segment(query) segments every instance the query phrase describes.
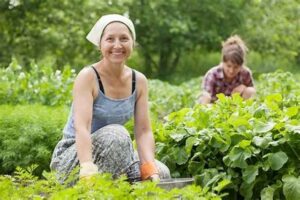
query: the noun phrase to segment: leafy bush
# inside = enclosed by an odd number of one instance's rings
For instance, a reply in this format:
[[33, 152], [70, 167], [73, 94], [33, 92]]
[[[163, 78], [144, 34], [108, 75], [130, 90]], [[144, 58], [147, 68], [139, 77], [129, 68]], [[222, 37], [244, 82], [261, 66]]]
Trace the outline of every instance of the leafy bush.
[[264, 54], [264, 55], [257, 52], [251, 51], [250, 52], [247, 58], [247, 64], [252, 71], [253, 74], [255, 78], [261, 74], [264, 73], [271, 73], [275, 71], [280, 69], [285, 71], [289, 71], [294, 70], [295, 66], [296, 66], [296, 62], [292, 62], [287, 58], [282, 57], [284, 58], [279, 59], [276, 56], [268, 54]]
[[[159, 120], [170, 113], [180, 109], [184, 107], [191, 107], [194, 105], [197, 98], [197, 95], [200, 90], [198, 89], [199, 83], [199, 79], [192, 79], [192, 80], [179, 86], [172, 85], [166, 82], [158, 80], [149, 80], [149, 98], [150, 108], [152, 119], [157, 119]], [[197, 92], [194, 91], [197, 90]]]
[[1, 105], [0, 108], [0, 133], [1, 137], [0, 144], [0, 174], [11, 174], [15, 169], [18, 166], [26, 167], [34, 163], [40, 165], [36, 171], [39, 176], [43, 170], [48, 170], [51, 156], [55, 145], [62, 135], [62, 129], [67, 117], [68, 111], [62, 107], [48, 107], [39, 105], [21, 106]]
[[289, 72], [284, 72], [280, 70], [278, 70], [272, 73], [262, 74], [261, 74], [259, 78], [259, 84], [257, 84], [257, 88], [258, 98], [262, 102], [266, 96], [270, 94], [277, 93], [281, 95], [283, 99], [282, 103], [290, 105], [299, 105], [300, 99], [300, 86], [299, 77], [298, 77], [293, 74]]
[[172, 76], [170, 76], [169, 81], [173, 83], [180, 83], [184, 81], [187, 81], [193, 78], [205, 75], [206, 72], [211, 68], [219, 64], [220, 63], [221, 55], [219, 51], [217, 51], [211, 52], [202, 50], [198, 48], [196, 48], [196, 49], [190, 52], [183, 55], [180, 61], [176, 70]]
[[70, 104], [74, 77], [75, 77], [75, 71], [70, 68], [69, 66], [65, 66], [63, 71], [58, 70], [54, 71], [52, 67], [48, 65], [38, 66], [33, 62], [31, 64], [30, 68], [31, 68], [30, 72], [26, 72], [25, 68], [18, 64], [17, 60], [14, 59], [9, 66], [5, 69], [0, 69], [1, 82], [0, 83], [0, 104], [26, 104], [35, 103], [54, 106], [57, 105], [63, 105]]
[[286, 104], [280, 94], [274, 94], [266, 96], [264, 102], [249, 100], [251, 101], [243, 101], [239, 95], [234, 95], [231, 99], [219, 94], [219, 101], [215, 104], [208, 106], [198, 105], [193, 108], [186, 108], [170, 114], [161, 129], [156, 129], [156, 135], [162, 135], [158, 137], [157, 150], [159, 157], [170, 169], [174, 177], [180, 177], [195, 176], [199, 185], [205, 187], [209, 187], [214, 191], [218, 193], [225, 191], [231, 194], [230, 198], [235, 198], [240, 195], [247, 199], [256, 199], [266, 194], [273, 195], [278, 199], [282, 199], [282, 183], [284, 175], [300, 176], [300, 170], [299, 162], [300, 158], [300, 117], [299, 106]]

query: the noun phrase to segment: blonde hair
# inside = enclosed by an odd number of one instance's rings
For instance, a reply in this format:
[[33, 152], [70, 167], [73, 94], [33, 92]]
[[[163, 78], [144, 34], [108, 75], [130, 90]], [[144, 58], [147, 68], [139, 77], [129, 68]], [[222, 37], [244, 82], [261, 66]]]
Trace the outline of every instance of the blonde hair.
[[248, 49], [244, 42], [238, 35], [235, 35], [230, 37], [224, 42], [222, 42], [222, 58], [223, 62], [230, 61], [239, 65], [243, 65], [245, 61], [245, 57], [248, 50]]

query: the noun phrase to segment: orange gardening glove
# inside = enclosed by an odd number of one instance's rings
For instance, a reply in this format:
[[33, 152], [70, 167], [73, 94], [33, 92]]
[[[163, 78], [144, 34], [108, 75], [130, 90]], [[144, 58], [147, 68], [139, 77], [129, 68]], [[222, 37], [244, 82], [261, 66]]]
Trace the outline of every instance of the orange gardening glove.
[[98, 169], [97, 165], [96, 165], [92, 162], [85, 162], [80, 164], [80, 169], [79, 178], [82, 179], [89, 179], [94, 175], [98, 173]]
[[151, 177], [158, 178], [159, 180], [158, 172], [157, 168], [154, 162], [146, 162], [142, 164], [141, 164], [140, 168], [141, 174], [141, 179], [144, 180], [151, 179]]

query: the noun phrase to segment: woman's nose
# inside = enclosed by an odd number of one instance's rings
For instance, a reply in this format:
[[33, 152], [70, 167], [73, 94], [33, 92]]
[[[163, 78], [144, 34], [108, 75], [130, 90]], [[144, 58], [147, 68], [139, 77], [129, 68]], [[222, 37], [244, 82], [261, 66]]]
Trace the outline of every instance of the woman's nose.
[[114, 45], [114, 47], [121, 47], [121, 43], [120, 40], [115, 40]]

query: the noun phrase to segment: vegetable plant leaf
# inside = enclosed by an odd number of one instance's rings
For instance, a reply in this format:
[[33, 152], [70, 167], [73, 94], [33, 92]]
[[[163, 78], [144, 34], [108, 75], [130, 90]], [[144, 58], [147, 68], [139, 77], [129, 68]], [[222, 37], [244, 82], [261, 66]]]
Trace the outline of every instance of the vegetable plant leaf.
[[250, 157], [251, 155], [251, 151], [250, 153], [248, 149], [243, 149], [239, 147], [235, 147], [230, 151], [229, 156], [230, 160], [232, 161], [232, 165], [233, 167], [246, 168], [248, 165], [246, 161], [246, 159]]
[[181, 141], [187, 134], [186, 132], [178, 132], [174, 133], [172, 133], [171, 132], [170, 137], [177, 142]]
[[276, 124], [273, 122], [269, 122], [265, 123], [257, 120], [254, 123], [254, 132], [259, 133], [266, 133], [272, 130]]
[[187, 154], [190, 155], [192, 148], [194, 145], [198, 145], [196, 144], [200, 142], [197, 140], [197, 137], [189, 137], [186, 141], [185, 149]]
[[273, 170], [278, 170], [282, 168], [284, 164], [288, 161], [288, 157], [285, 152], [280, 151], [276, 153], [272, 153], [268, 155], [268, 161], [270, 165]]
[[248, 165], [250, 166], [247, 166], [243, 172], [243, 180], [249, 184], [255, 181], [255, 179], [258, 174], [258, 166]]
[[296, 200], [300, 199], [300, 177], [297, 178], [293, 176], [284, 176], [282, 180], [283, 180], [284, 184], [283, 185], [283, 193], [287, 200]]
[[186, 163], [189, 157], [189, 156], [186, 152], [184, 148], [181, 148], [178, 147], [174, 148], [174, 150], [172, 154], [172, 158], [175, 160], [178, 165], [181, 165]]
[[263, 137], [255, 136], [252, 140], [255, 145], [264, 149], [268, 147], [270, 142], [272, 141], [272, 139], [271, 135], [266, 135]]

